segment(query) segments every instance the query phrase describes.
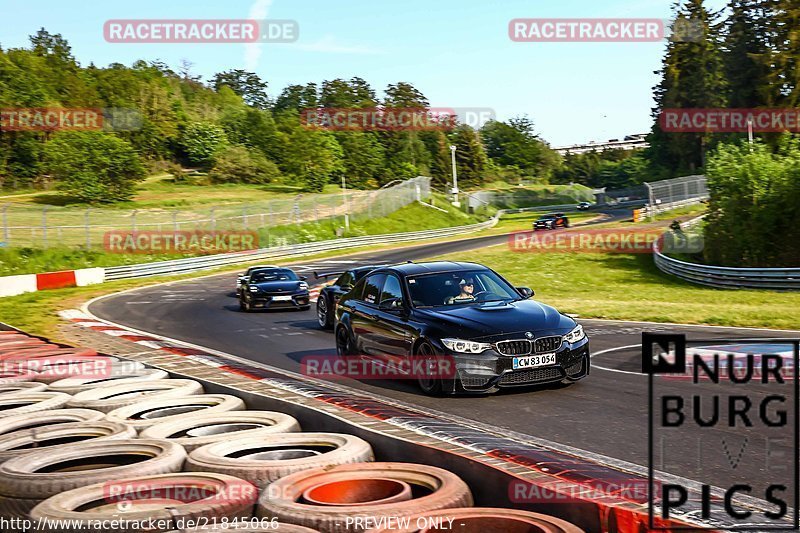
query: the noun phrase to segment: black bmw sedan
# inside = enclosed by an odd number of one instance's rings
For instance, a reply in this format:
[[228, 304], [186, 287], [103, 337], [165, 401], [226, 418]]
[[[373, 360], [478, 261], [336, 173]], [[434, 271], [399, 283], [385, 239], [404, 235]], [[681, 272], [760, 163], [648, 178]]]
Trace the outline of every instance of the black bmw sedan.
[[244, 281], [240, 291], [239, 300], [240, 309], [247, 312], [257, 309], [291, 308], [310, 309], [309, 287], [304, 276], [298, 276], [293, 270], [286, 268], [275, 267], [273, 268], [263, 268], [255, 271]]
[[[428, 368], [432, 371], [411, 375], [426, 394], [470, 392], [493, 392], [501, 388], [558, 382], [571, 383], [588, 375], [590, 370], [589, 342], [582, 328], [576, 321], [547, 305], [532, 300], [533, 291], [524, 287], [515, 287], [490, 268], [474, 263], [452, 262], [408, 263], [380, 268], [372, 271], [339, 300], [336, 310], [335, 334], [337, 354], [346, 360], [360, 358], [399, 368]], [[447, 375], [433, 370], [445, 367], [450, 362], [455, 370]]]

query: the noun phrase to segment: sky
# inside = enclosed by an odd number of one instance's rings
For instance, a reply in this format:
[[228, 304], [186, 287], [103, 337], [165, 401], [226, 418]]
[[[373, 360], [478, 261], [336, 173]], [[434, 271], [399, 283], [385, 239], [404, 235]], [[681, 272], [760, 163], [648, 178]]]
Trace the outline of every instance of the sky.
[[[193, 63], [192, 72], [207, 81], [217, 72], [237, 68], [255, 72], [269, 84], [269, 95], [275, 98], [286, 85], [360, 76], [381, 94], [388, 84], [404, 81], [415, 85], [435, 107], [460, 108], [492, 108], [500, 121], [524, 114], [533, 120], [537, 134], [554, 146], [609, 139], [650, 130], [653, 91], [666, 43], [547, 43], [513, 42], [508, 35], [508, 21], [518, 18], [669, 18], [673, 0], [505, 0], [492, 3], [484, 0], [424, 0], [380, 1], [356, 0], [163, 0], [107, 1], [0, 0], [0, 45], [4, 48], [27, 47], [28, 37], [42, 27], [53, 33], [61, 33], [72, 46], [73, 54], [82, 65], [106, 66], [114, 61], [128, 65], [139, 59], [163, 61], [176, 70], [183, 60]], [[103, 25], [108, 19], [246, 19], [293, 19], [299, 26], [299, 37], [294, 43], [234, 44], [155, 44], [109, 43], [104, 40]], [[724, 8], [724, 0], [706, 0], [711, 9]]]

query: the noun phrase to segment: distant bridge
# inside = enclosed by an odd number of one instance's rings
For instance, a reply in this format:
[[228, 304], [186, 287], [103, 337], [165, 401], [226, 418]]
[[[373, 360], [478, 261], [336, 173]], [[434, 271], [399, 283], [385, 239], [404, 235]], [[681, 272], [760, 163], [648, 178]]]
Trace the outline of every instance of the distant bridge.
[[564, 155], [568, 153], [573, 154], [579, 154], [593, 151], [600, 152], [613, 149], [628, 150], [647, 148], [650, 144], [645, 141], [646, 134], [637, 134], [627, 136], [622, 140], [614, 139], [604, 142], [591, 141], [586, 143], [554, 148], [559, 154]]

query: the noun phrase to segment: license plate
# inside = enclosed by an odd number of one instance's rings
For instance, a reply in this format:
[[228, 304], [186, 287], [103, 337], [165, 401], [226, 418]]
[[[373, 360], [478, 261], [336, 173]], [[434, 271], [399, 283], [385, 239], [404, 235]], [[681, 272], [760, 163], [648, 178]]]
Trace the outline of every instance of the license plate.
[[542, 354], [518, 357], [514, 357], [512, 361], [512, 368], [513, 370], [546, 366], [556, 364], [556, 353], [549, 353], [547, 354]]
[[274, 301], [289, 301], [293, 298], [289, 295], [285, 295], [283, 296], [275, 296], [271, 299]]

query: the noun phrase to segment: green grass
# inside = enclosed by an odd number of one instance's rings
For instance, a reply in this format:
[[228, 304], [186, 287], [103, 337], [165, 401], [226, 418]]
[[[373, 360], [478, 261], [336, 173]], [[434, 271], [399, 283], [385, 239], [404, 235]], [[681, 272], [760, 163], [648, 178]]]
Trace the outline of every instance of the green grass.
[[[214, 206], [234, 203], [251, 203], [256, 201], [290, 199], [304, 192], [300, 187], [277, 183], [260, 185], [256, 184], [208, 184], [206, 176], [201, 174], [192, 174], [177, 182], [170, 174], [161, 173], [149, 176], [139, 184], [135, 196], [129, 201], [116, 203], [106, 207], [110, 209], [126, 210], [135, 209], [163, 209], [181, 207]], [[27, 190], [4, 193], [0, 198], [19, 204], [30, 204], [42, 206], [86, 208], [90, 206], [57, 191], [39, 191]], [[328, 184], [322, 194], [329, 195], [342, 192], [338, 185]]]
[[26, 248], [0, 248], [0, 276], [48, 272], [84, 268], [103, 267], [152, 262], [179, 258], [188, 256], [179, 254], [119, 254], [96, 250], [90, 251], [57, 247], [45, 249], [24, 247]]
[[666, 220], [672, 220], [678, 218], [684, 219], [687, 218], [692, 218], [702, 214], [707, 210], [707, 205], [703, 203], [697, 204], [678, 208], [663, 212], [656, 215], [653, 220], [659, 221]]
[[555, 185], [535, 184], [522, 187], [516, 186], [511, 187], [506, 184], [499, 184], [499, 187], [482, 189], [496, 194], [494, 202], [498, 207], [512, 208], [542, 206], [547, 205], [572, 204], [581, 201], [595, 201], [591, 188], [579, 184], [571, 185]]
[[[796, 329], [800, 323], [800, 293], [747, 290], [728, 290], [708, 288], [688, 283], [662, 273], [656, 268], [650, 254], [537, 253], [513, 252], [503, 245], [469, 253], [469, 259], [489, 266], [503, 274], [516, 286], [527, 286], [536, 290], [536, 299], [554, 306], [563, 312], [575, 313], [584, 318], [596, 318], [701, 324], [747, 327], [764, 327], [782, 329]], [[463, 253], [439, 257], [441, 259], [464, 259]]]

